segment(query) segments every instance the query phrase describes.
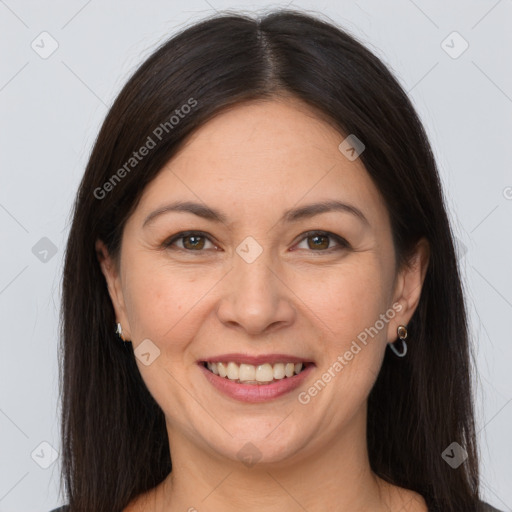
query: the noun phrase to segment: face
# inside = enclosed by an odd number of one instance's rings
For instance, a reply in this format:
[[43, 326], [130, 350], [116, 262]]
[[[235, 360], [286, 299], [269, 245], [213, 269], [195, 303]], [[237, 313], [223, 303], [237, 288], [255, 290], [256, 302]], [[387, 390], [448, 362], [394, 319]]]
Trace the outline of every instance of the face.
[[[118, 320], [122, 324], [124, 337], [132, 341], [140, 371], [149, 390], [166, 415], [171, 447], [181, 438], [213, 457], [238, 461], [245, 455], [274, 464], [293, 461], [332, 447], [338, 438], [363, 438], [367, 396], [379, 372], [387, 342], [395, 341], [397, 325], [407, 324], [417, 304], [425, 267], [418, 264], [397, 272], [387, 208], [359, 158], [350, 160], [337, 148], [345, 137], [295, 99], [245, 103], [225, 112], [203, 125], [145, 189], [141, 200], [125, 227], [119, 261], [114, 263], [105, 252], [102, 265]], [[195, 208], [172, 209], [175, 202], [198, 203]], [[310, 208], [312, 204], [337, 202], [337, 208]]]

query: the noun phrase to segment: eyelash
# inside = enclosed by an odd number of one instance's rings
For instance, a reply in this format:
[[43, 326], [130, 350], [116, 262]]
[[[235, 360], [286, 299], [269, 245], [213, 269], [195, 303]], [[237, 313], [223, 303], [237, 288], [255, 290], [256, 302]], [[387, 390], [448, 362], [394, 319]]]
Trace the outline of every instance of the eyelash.
[[[343, 238], [330, 232], [316, 230], [318, 231], [309, 231], [304, 233], [298, 243], [300, 243], [310, 237], [317, 236], [321, 236], [330, 238], [334, 240], [338, 243], [338, 247], [329, 247], [328, 249], [315, 251], [310, 249], [310, 252], [325, 253], [331, 253], [331, 252], [350, 248], [350, 244]], [[162, 247], [169, 250], [173, 244], [177, 241], [192, 236], [199, 236], [205, 238], [213, 244], [215, 244], [206, 233], [199, 231], [185, 231], [174, 235], [162, 243]], [[193, 253], [195, 252], [200, 253], [205, 251], [204, 249], [196, 251], [178, 247], [177, 250], [188, 253]]]

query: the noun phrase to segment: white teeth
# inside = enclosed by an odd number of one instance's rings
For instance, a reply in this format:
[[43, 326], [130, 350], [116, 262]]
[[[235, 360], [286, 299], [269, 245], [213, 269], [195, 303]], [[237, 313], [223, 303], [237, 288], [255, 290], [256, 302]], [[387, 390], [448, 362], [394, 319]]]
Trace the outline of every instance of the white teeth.
[[278, 363], [273, 365], [273, 378], [276, 379], [283, 379], [285, 376], [285, 368], [283, 363]]
[[224, 378], [241, 383], [252, 384], [265, 384], [274, 381], [292, 377], [302, 371], [303, 367], [303, 363], [276, 363], [272, 365], [268, 363], [256, 366], [243, 363], [239, 365], [231, 361], [229, 362], [208, 362], [207, 367], [211, 372]]
[[227, 377], [231, 380], [238, 380], [239, 376], [239, 366], [233, 362], [229, 362], [227, 366]]
[[227, 375], [227, 370], [223, 363], [222, 362], [218, 362], [217, 365], [218, 372], [220, 377], [226, 377]]
[[259, 382], [268, 382], [272, 381], [274, 377], [273, 374], [273, 369], [272, 365], [271, 365], [267, 363], [258, 366], [256, 370], [256, 380]]
[[252, 381], [256, 380], [256, 370], [254, 366], [252, 365], [245, 364], [241, 364], [240, 366], [239, 375], [239, 380], [242, 381]]

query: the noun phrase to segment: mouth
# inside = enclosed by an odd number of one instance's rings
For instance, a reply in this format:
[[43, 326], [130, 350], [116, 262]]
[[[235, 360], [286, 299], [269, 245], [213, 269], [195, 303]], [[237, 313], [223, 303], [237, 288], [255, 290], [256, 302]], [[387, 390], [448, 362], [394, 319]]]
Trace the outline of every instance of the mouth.
[[207, 360], [197, 361], [198, 366], [211, 386], [224, 395], [237, 401], [255, 403], [269, 401], [290, 393], [301, 385], [316, 366], [315, 362], [287, 355], [274, 355], [253, 357], [241, 354], [227, 354], [222, 356], [218, 356]]
[[315, 364], [311, 362], [299, 362], [295, 363], [290, 361], [278, 362], [273, 364], [267, 363], [256, 365], [231, 361], [227, 362], [217, 361], [204, 361], [200, 363], [210, 372], [220, 377], [238, 384], [255, 385], [259, 386], [266, 385], [292, 378], [306, 370], [310, 366]]

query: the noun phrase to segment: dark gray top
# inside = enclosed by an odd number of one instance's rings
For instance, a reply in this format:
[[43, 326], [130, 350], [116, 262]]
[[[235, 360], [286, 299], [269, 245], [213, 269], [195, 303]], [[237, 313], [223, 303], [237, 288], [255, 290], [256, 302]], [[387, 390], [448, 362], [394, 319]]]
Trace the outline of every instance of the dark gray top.
[[484, 506], [483, 511], [484, 512], [503, 512], [499, 510], [486, 503], [483, 503]]

